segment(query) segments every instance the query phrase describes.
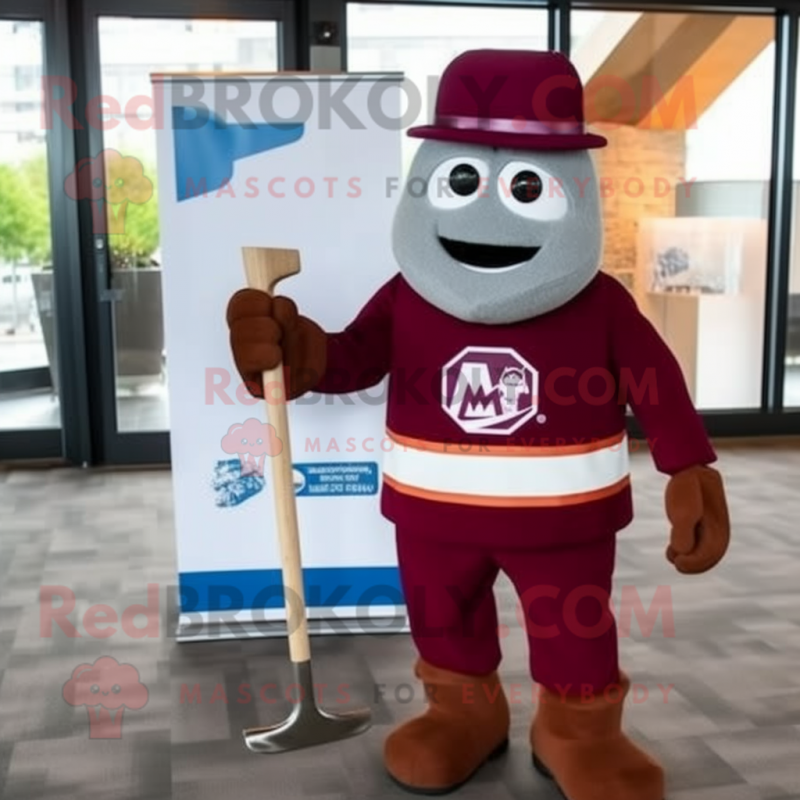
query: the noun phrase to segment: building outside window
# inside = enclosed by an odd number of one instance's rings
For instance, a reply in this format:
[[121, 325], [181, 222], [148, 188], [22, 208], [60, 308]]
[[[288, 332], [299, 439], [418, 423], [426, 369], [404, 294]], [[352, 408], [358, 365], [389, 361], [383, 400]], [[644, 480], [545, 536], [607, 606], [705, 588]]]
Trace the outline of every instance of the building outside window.
[[[347, 67], [349, 72], [402, 72], [417, 89], [421, 99], [419, 114], [407, 126], [427, 123], [432, 117], [438, 83], [443, 70], [454, 57], [466, 50], [485, 48], [512, 49], [546, 49], [548, 42], [548, 18], [546, 9], [501, 7], [429, 6], [378, 3], [347, 3]], [[421, 141], [404, 137], [402, 141], [404, 170], [408, 167]], [[406, 101], [404, 112], [409, 109]]]

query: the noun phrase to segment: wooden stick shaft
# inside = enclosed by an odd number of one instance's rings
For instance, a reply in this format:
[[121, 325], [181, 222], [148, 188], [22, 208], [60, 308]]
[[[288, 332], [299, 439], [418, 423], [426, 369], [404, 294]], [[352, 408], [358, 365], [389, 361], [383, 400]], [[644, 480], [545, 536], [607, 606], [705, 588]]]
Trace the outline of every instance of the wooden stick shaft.
[[290, 657], [292, 662], [304, 662], [310, 660], [310, 647], [303, 581], [301, 553], [294, 484], [283, 366], [279, 366], [263, 373], [264, 393], [268, 419], [283, 446], [280, 454], [271, 459], [277, 529], [281, 559], [282, 575], [285, 590]]
[[[293, 663], [310, 661], [310, 647], [304, 591], [301, 554], [295, 495], [283, 366], [279, 365], [273, 369], [262, 373], [268, 421], [273, 427], [282, 446], [281, 453], [271, 458], [277, 529], [285, 594], [290, 657]], [[298, 273], [300, 269], [299, 253], [295, 250], [255, 247], [244, 247], [242, 252], [248, 286], [273, 295], [277, 283], [282, 279]]]

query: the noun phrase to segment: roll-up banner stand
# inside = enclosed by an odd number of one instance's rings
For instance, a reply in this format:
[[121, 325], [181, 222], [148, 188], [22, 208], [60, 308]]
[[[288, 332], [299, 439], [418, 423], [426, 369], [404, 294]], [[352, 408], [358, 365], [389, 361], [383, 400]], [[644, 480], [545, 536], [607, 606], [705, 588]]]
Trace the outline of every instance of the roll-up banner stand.
[[[282, 283], [278, 291], [295, 299], [301, 311], [330, 331], [342, 330], [378, 288], [397, 271], [391, 248], [391, 223], [400, 192], [400, 75], [324, 75], [279, 73], [266, 75], [153, 75], [154, 93], [163, 103], [163, 123], [158, 132], [158, 180], [180, 611], [178, 639], [285, 634], [286, 628], [263, 401], [252, 398], [242, 384], [231, 358], [225, 312], [230, 295], [246, 285], [241, 250], [247, 246], [299, 249], [302, 272]], [[405, 629], [405, 612], [396, 561], [393, 527], [380, 515], [381, 448], [385, 435], [385, 383], [358, 394], [332, 397], [312, 394], [290, 404], [291, 446], [311, 631], [372, 633]]]

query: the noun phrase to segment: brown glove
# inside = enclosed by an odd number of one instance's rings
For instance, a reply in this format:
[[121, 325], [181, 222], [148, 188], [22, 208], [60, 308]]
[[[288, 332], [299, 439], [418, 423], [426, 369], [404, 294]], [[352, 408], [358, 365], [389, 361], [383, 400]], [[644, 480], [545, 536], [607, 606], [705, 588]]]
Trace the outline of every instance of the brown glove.
[[705, 466], [695, 466], [675, 474], [668, 483], [665, 496], [666, 512], [672, 527], [670, 544], [667, 549], [667, 557], [680, 573], [692, 574], [705, 572], [715, 566], [723, 557], [728, 547], [730, 538], [730, 525], [726, 499], [721, 475], [715, 469]]
[[233, 295], [228, 304], [227, 315], [232, 353], [237, 368], [252, 395], [263, 397], [262, 372], [275, 367], [283, 361], [288, 396], [291, 400], [314, 388], [320, 381], [325, 371], [327, 342], [325, 333], [314, 321], [299, 315], [295, 303], [286, 297], [271, 297], [266, 293], [252, 289], [243, 289]]

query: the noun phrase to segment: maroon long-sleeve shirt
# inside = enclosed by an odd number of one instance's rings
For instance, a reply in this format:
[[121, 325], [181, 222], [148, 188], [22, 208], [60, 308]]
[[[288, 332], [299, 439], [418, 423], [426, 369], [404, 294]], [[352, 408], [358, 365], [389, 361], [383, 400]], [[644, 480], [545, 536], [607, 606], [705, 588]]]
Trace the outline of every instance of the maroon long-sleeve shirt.
[[[567, 447], [613, 437], [624, 431], [626, 404], [630, 406], [644, 430], [658, 470], [668, 474], [717, 459], [692, 403], [676, 359], [647, 319], [638, 310], [628, 291], [614, 279], [600, 272], [578, 296], [552, 312], [507, 326], [466, 323], [436, 308], [415, 292], [399, 273], [384, 285], [343, 332], [328, 335], [328, 370], [316, 390], [325, 393], [343, 393], [371, 387], [389, 374], [387, 428], [399, 439], [453, 444], [457, 447]], [[486, 542], [508, 546], [553, 547], [603, 537], [624, 528], [632, 518], [631, 491], [627, 483], [608, 497], [552, 507], [493, 507], [412, 496], [384, 480], [381, 511], [404, 530], [460, 542]]]

